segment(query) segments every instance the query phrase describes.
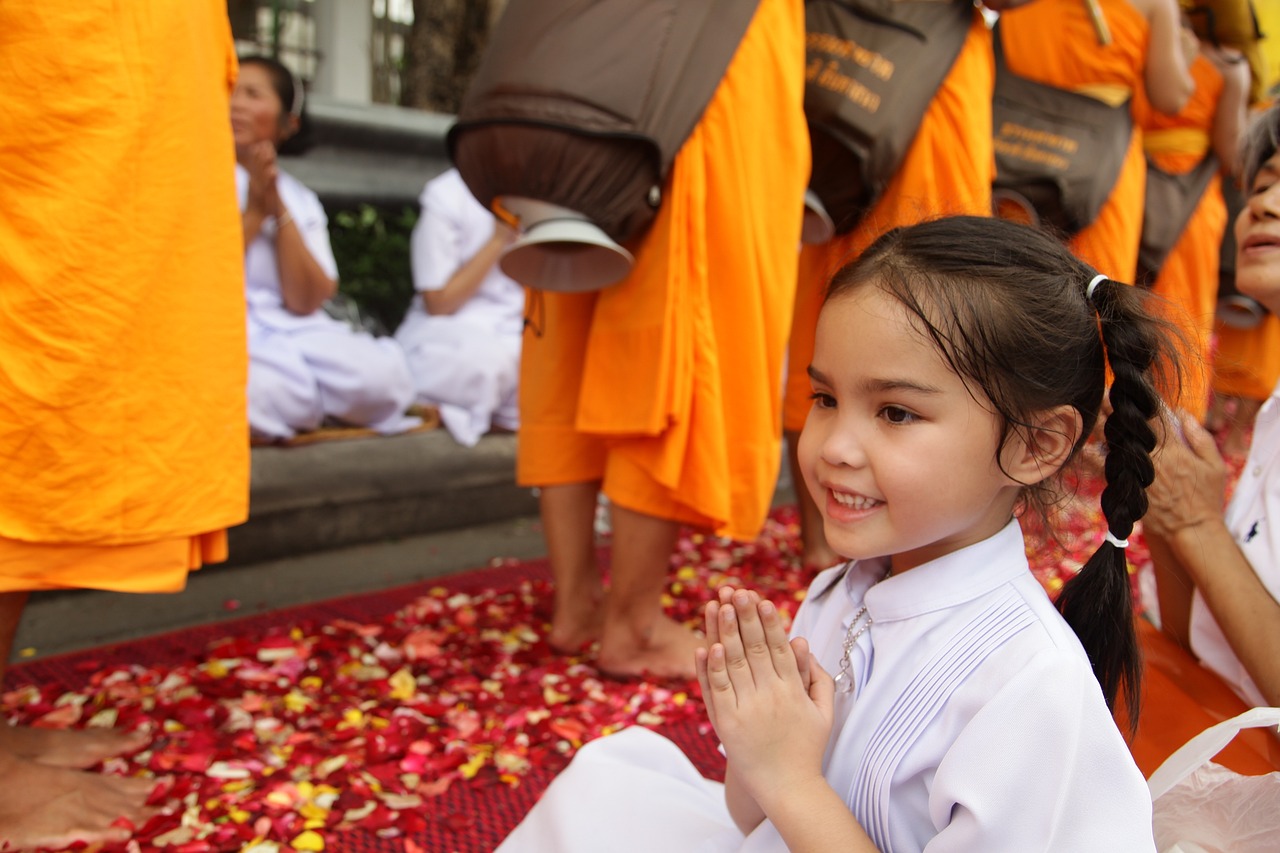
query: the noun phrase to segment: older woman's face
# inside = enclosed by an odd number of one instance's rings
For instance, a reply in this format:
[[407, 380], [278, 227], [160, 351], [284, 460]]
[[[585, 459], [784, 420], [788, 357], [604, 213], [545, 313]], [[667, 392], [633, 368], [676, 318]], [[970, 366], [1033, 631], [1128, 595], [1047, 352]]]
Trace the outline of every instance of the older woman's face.
[[289, 123], [281, 121], [286, 111], [273, 85], [270, 70], [253, 62], [242, 66], [230, 100], [230, 118], [236, 147], [241, 147], [268, 140], [277, 146], [288, 134]]
[[1280, 313], [1280, 152], [1263, 164], [1251, 186], [1246, 187], [1246, 202], [1235, 223], [1235, 234], [1237, 245], [1236, 284], [1240, 292], [1255, 299], [1274, 313]]

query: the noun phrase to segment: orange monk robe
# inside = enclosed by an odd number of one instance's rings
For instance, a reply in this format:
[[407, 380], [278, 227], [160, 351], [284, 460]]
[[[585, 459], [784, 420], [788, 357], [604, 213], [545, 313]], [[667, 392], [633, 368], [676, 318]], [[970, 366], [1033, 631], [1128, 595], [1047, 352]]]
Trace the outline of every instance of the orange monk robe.
[[[1182, 386], [1177, 403], [1201, 421], [1207, 411], [1211, 369], [1211, 346], [1219, 276], [1220, 248], [1227, 224], [1227, 212], [1219, 175], [1213, 176], [1180, 237], [1166, 259], [1153, 286], [1154, 292], [1171, 302], [1169, 315], [1186, 337], [1189, 347], [1181, 353]], [[1190, 68], [1196, 88], [1182, 111], [1173, 117], [1153, 110], [1140, 98], [1145, 154], [1160, 168], [1175, 175], [1190, 172], [1210, 150], [1214, 119], [1224, 83], [1220, 72], [1204, 56], [1198, 56]]]
[[783, 428], [794, 433], [802, 429], [810, 407], [811, 384], [806, 371], [812, 360], [817, 319], [827, 284], [834, 272], [857, 255], [886, 230], [943, 214], [989, 215], [991, 208], [991, 186], [994, 173], [991, 108], [994, 74], [991, 35], [980, 15], [975, 12], [974, 21], [954, 64], [930, 104], [902, 164], [877, 203], [857, 227], [822, 244], [804, 246], [800, 255], [796, 305], [789, 345]]
[[[1149, 28], [1146, 18], [1125, 0], [1099, 0], [1112, 36], [1111, 45], [1101, 47], [1083, 0], [1037, 0], [1001, 14], [1000, 24], [1006, 61], [1011, 72], [1032, 80], [1118, 102], [1121, 95], [1131, 95], [1143, 86]], [[1076, 255], [1116, 281], [1135, 281], [1144, 204], [1146, 167], [1140, 132], [1135, 130], [1119, 175], [1097, 219], [1074, 236], [1068, 245]]]
[[1216, 395], [1260, 401], [1268, 400], [1280, 379], [1280, 319], [1268, 312], [1259, 326], [1248, 329], [1233, 328], [1222, 324], [1218, 324], [1218, 339], [1213, 362], [1213, 390]]
[[530, 293], [534, 326], [525, 334], [521, 374], [518, 481], [535, 486], [602, 480], [604, 493], [618, 505], [653, 516], [704, 527], [740, 539], [756, 537], [774, 493], [780, 461], [781, 375], [795, 286], [795, 256], [809, 166], [808, 137], [803, 113], [804, 29], [802, 4], [788, 0], [763, 0], [704, 116], [677, 155], [655, 223], [634, 249], [636, 266], [624, 281], [593, 294]]
[[0, 4], [0, 117], [0, 348], [0, 592], [73, 586], [145, 592], [182, 589], [190, 568], [225, 556], [225, 529], [247, 516], [248, 448], [244, 395], [246, 370], [242, 237], [233, 177], [235, 158], [227, 115], [236, 62], [223, 0], [138, 0], [99, 14], [77, 0], [49, 0], [36, 4]]

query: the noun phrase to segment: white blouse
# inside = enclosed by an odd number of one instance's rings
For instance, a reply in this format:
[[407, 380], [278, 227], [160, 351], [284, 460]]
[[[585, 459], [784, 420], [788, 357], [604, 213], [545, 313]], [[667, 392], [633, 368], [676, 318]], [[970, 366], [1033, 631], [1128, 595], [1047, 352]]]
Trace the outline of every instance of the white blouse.
[[[864, 602], [873, 621], [849, 655], [857, 690], [851, 695], [837, 695], [836, 718], [824, 774], [881, 851], [1154, 851], [1149, 791], [1108, 709], [1081, 645], [1029, 570], [1020, 526], [1015, 520], [991, 538], [886, 580], [884, 560], [861, 561], [827, 570], [814, 579], [791, 634], [806, 637], [825, 670], [839, 673], [842, 644], [852, 617]], [[767, 821], [748, 837], [744, 850], [782, 849], [775, 829]]]

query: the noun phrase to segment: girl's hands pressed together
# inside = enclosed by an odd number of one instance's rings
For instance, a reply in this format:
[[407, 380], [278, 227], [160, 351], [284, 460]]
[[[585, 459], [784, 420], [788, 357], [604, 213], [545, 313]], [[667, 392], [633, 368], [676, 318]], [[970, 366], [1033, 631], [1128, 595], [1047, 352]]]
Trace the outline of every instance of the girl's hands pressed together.
[[821, 777], [823, 757], [833, 721], [834, 682], [815, 660], [803, 638], [790, 642], [776, 607], [753, 592], [726, 588], [705, 608], [707, 647], [696, 654], [698, 676], [711, 721], [743, 786], [767, 813], [770, 801], [791, 791], [799, 791]]

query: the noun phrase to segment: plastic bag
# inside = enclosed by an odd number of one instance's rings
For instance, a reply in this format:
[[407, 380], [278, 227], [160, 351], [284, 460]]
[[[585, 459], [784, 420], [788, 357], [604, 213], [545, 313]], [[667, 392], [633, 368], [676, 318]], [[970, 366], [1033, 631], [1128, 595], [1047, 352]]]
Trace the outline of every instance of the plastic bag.
[[1157, 850], [1164, 853], [1272, 853], [1280, 849], [1280, 771], [1258, 776], [1244, 776], [1210, 761], [1241, 729], [1257, 727], [1280, 727], [1280, 708], [1256, 708], [1209, 728], [1189, 741], [1163, 763], [1147, 781], [1153, 797], [1153, 823]]

